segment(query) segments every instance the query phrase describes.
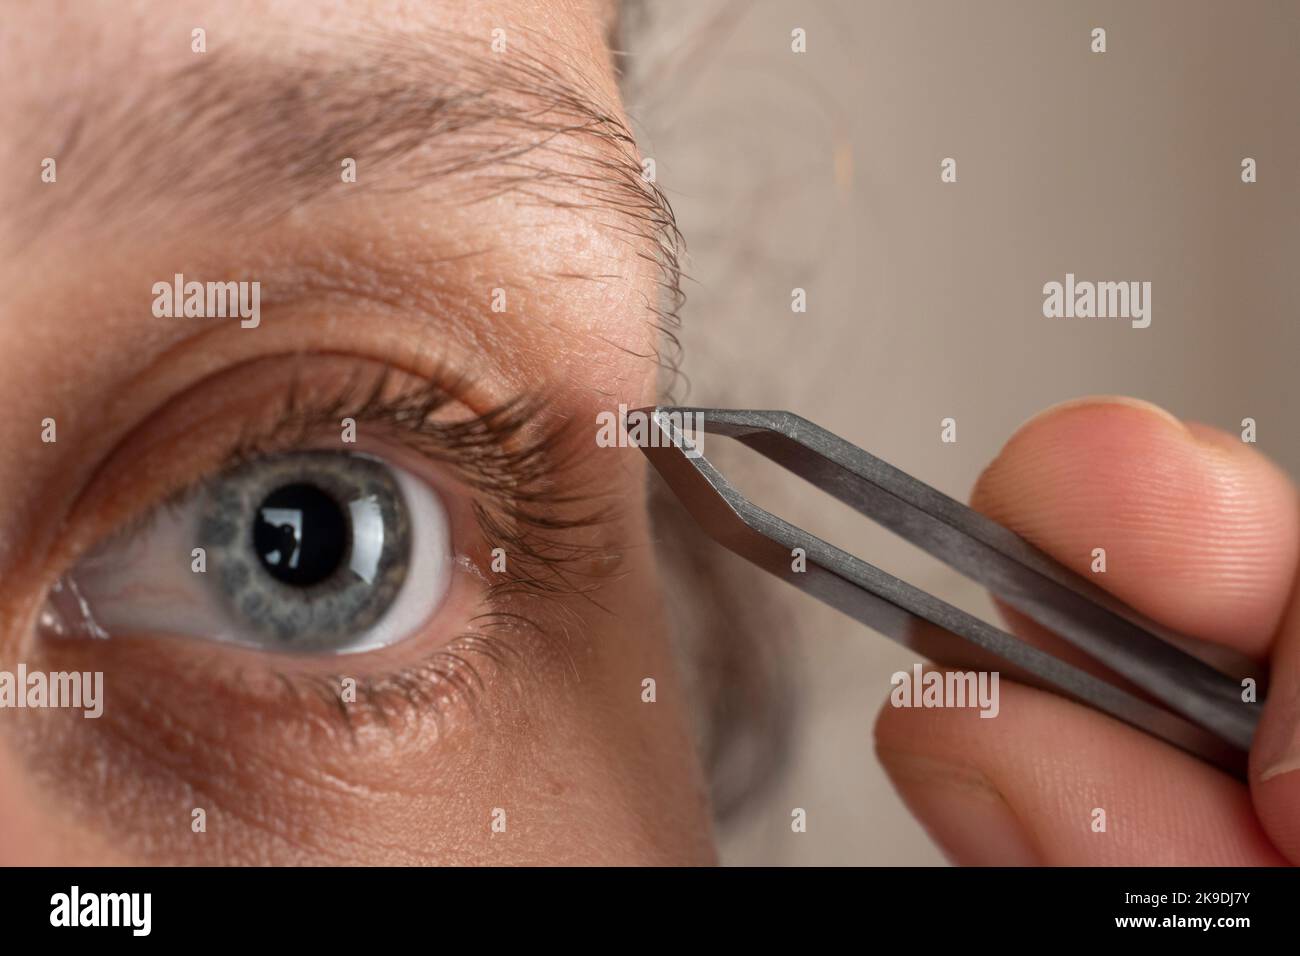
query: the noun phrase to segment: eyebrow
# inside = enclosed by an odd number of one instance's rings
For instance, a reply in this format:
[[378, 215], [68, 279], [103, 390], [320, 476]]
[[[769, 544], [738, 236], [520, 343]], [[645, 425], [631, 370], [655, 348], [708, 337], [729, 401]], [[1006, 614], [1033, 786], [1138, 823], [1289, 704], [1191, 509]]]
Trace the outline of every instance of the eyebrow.
[[[355, 186], [404, 188], [445, 176], [504, 166], [506, 178], [545, 175], [532, 154], [550, 149], [574, 157], [582, 148], [605, 144], [605, 158], [623, 158], [638, 170], [631, 133], [579, 74], [519, 50], [494, 55], [484, 41], [436, 31], [413, 35], [385, 33], [332, 38], [331, 46], [284, 61], [229, 47], [207, 53], [125, 98], [111, 99], [114, 89], [90, 89], [68, 123], [56, 159], [75, 175], [60, 179], [72, 188], [35, 192], [60, 202], [95, 202], [97, 211], [122, 213], [160, 194], [205, 202], [205, 211], [240, 213], [291, 208], [341, 188], [340, 160], [354, 158], [363, 171]], [[422, 152], [422, 162], [405, 170], [405, 183], [385, 174]], [[647, 201], [654, 190], [639, 190]]]
[[[647, 304], [664, 341], [660, 364], [674, 373], [680, 350], [675, 334], [683, 299], [679, 259], [684, 244], [669, 203], [659, 185], [643, 173], [634, 138], [609, 99], [558, 50], [545, 60], [514, 45], [504, 54], [493, 53], [487, 39], [427, 28], [417, 33], [372, 32], [329, 37], [325, 47], [284, 60], [230, 47], [195, 56], [192, 63], [124, 97], [110, 83], [90, 91], [69, 115], [57, 154], [60, 189], [32, 188], [22, 234], [35, 235], [74, 210], [107, 235], [135, 235], [200, 221], [208, 228], [257, 228], [310, 205], [428, 189], [445, 202], [471, 203], [513, 192], [531, 202], [581, 210], [618, 231], [660, 270], [658, 301]], [[342, 181], [343, 160], [356, 161], [356, 182]]]

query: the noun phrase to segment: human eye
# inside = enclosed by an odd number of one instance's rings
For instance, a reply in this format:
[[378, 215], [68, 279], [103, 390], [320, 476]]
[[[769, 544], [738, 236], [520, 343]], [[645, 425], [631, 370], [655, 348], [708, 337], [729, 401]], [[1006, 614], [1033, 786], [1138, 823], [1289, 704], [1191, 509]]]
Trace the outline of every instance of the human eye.
[[223, 470], [149, 515], [142, 524], [114, 536], [79, 562], [55, 589], [44, 624], [53, 634], [108, 637], [118, 633], [182, 635], [280, 653], [356, 653], [392, 645], [413, 635], [431, 618], [448, 590], [454, 567], [448, 512], [438, 492], [424, 479], [377, 456], [339, 450], [315, 449], [264, 455]]
[[497, 665], [513, 654], [511, 645], [547, 633], [546, 613], [534, 599], [539, 591], [553, 594], [571, 556], [550, 537], [585, 523], [553, 489], [561, 430], [536, 423], [545, 403], [520, 398], [477, 413], [463, 408], [453, 384], [425, 381], [365, 364], [335, 385], [307, 359], [292, 361], [294, 384], [239, 426], [237, 442], [199, 467], [179, 469], [151, 482], [157, 454], [130, 449], [109, 488], [88, 494], [84, 512], [110, 511], [103, 502], [132, 493], [151, 500], [104, 527], [51, 586], [35, 634], [43, 650], [93, 665], [120, 652], [151, 659], [126, 675], [152, 669], [206, 688], [224, 686], [270, 707], [277, 687], [337, 699], [342, 674], [353, 675], [363, 685], [350, 721], [370, 707], [388, 708], [393, 694], [414, 706], [442, 703], [481, 682], [475, 658]]

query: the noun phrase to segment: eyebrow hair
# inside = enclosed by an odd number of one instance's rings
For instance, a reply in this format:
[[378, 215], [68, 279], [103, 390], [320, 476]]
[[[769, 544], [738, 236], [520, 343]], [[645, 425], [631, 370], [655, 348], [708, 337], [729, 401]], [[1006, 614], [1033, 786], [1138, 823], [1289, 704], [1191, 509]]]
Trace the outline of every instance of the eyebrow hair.
[[[510, 193], [528, 201], [581, 211], [620, 234], [659, 269], [659, 301], [646, 303], [664, 340], [657, 359], [674, 377], [680, 352], [676, 331], [682, 304], [680, 257], [684, 245], [669, 202], [659, 185], [643, 174], [634, 137], [605, 95], [550, 42], [557, 55], [544, 60], [512, 43], [507, 53], [493, 53], [489, 40], [431, 28], [415, 33], [374, 32], [330, 37], [327, 47], [284, 60], [233, 48], [214, 50], [122, 100], [95, 88], [75, 107], [57, 153], [61, 189], [29, 189], [28, 236], [49, 227], [73, 207], [96, 214], [96, 227], [110, 234], [133, 233], [175, 223], [177, 205], [211, 228], [259, 228], [308, 205], [355, 198], [360, 194], [398, 195], [421, 189], [440, 189], [443, 200], [470, 204]], [[344, 158], [355, 159], [359, 175], [351, 184], [340, 178]]]

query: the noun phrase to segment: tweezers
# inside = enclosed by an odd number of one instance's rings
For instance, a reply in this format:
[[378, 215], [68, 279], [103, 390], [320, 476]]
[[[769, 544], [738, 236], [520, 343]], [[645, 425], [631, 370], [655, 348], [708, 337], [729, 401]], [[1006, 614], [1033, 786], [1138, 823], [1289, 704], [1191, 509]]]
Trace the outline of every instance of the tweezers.
[[[729, 550], [943, 667], [995, 671], [1100, 710], [1243, 779], [1247, 757], [1262, 703], [1243, 699], [1243, 684], [1178, 646], [1195, 644], [1155, 624], [998, 523], [807, 420], [789, 412], [664, 406], [638, 410], [651, 425], [640, 447], [673, 492], [707, 534]], [[1012, 608], [1056, 634], [1076, 650], [1064, 660], [938, 598], [769, 513], [742, 495], [704, 455], [704, 434], [730, 437], [827, 493], [981, 585]]]

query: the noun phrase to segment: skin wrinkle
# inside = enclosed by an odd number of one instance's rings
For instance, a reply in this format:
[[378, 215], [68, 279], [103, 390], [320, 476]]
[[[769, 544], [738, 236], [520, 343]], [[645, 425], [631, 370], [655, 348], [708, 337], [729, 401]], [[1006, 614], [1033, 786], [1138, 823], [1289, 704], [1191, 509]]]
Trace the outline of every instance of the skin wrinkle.
[[[262, 836], [282, 846], [301, 846], [304, 842], [290, 837], [291, 828], [285, 823], [278, 824], [279, 815], [244, 806], [243, 795], [222, 797], [217, 789], [185, 781], [185, 792], [194, 807], [203, 807], [207, 812], [228, 814]], [[272, 762], [257, 762], [250, 765], [239, 761], [218, 743], [208, 749], [225, 758], [223, 772], [217, 779], [256, 772], [275, 789], [284, 788], [286, 784], [307, 784], [316, 791], [313, 799], [337, 804], [338, 794], [301, 775], [295, 778], [285, 773], [285, 765]], [[160, 736], [160, 727], [153, 720], [135, 729], [136, 733], [119, 732], [119, 746], [134, 748], [137, 753], [147, 757], [149, 752], [136, 740], [145, 739], [152, 740]], [[335, 854], [328, 845], [307, 843], [314, 856], [318, 854], [341, 861], [346, 858], [344, 854]], [[192, 751], [200, 745], [196, 741], [187, 741], [184, 746]], [[177, 779], [185, 780], [179, 773]]]
[[1034, 860], [1043, 860], [1044, 856], [1032, 828], [1023, 824], [1016, 808], [981, 770], [971, 764], [933, 759], [920, 754], [891, 747], [876, 741], [876, 754], [896, 781], [903, 781], [922, 790], [936, 789], [952, 794], [960, 794], [965, 801], [975, 800], [987, 803], [1016, 822], [1019, 827], [1018, 835]]

